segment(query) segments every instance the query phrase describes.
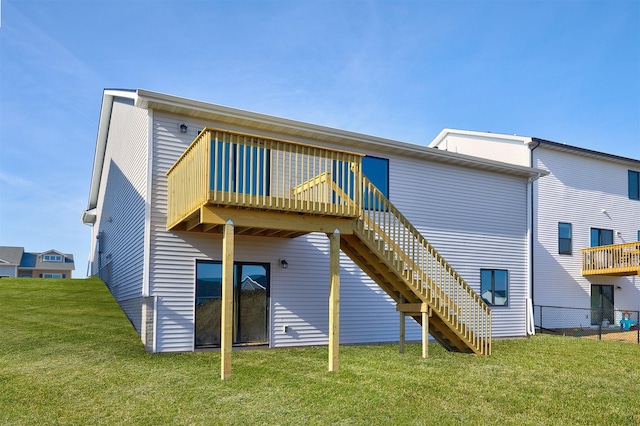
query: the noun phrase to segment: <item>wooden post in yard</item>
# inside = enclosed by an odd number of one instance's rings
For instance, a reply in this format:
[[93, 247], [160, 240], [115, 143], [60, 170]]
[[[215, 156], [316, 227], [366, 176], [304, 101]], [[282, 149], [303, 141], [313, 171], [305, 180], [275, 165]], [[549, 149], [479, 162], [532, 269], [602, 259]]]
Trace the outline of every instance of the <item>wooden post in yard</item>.
[[428, 351], [429, 329], [429, 307], [425, 305], [422, 311], [422, 358], [428, 358]]
[[[399, 353], [404, 354], [405, 350], [405, 335], [406, 335], [405, 331], [406, 317], [404, 312], [400, 311], [399, 313], [400, 317], [399, 342]], [[400, 295], [400, 304], [404, 303], [404, 297]]]
[[232, 310], [233, 312], [233, 280], [234, 258], [234, 229], [233, 222], [229, 220], [224, 226], [222, 246], [222, 296], [221, 319], [221, 379], [226, 380], [230, 378], [231, 374], [232, 331], [233, 321]]
[[329, 363], [328, 367], [329, 371], [338, 371], [339, 365], [339, 317], [340, 295], [340, 234], [338, 228], [329, 236], [330, 242], [330, 282], [329, 305]]

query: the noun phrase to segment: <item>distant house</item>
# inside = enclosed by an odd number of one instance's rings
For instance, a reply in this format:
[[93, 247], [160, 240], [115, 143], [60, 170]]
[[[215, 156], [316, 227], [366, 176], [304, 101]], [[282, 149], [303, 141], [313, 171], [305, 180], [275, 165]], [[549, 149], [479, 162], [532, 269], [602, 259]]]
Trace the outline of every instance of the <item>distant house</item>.
[[[531, 295], [534, 305], [549, 307], [570, 307], [581, 313], [579, 326], [590, 327], [599, 323], [598, 309], [602, 308], [611, 312], [610, 323], [619, 324], [623, 310], [640, 311], [640, 159], [628, 158], [537, 138], [493, 133], [446, 129], [428, 146], [447, 151], [545, 170], [550, 174], [546, 177], [529, 183], [532, 258]], [[569, 326], [561, 323], [552, 324], [548, 318], [546, 324], [556, 327]], [[574, 313], [574, 317], [566, 316], [567, 321], [574, 321], [578, 314]]]
[[41, 253], [25, 252], [23, 247], [0, 246], [0, 277], [45, 278], [71, 278], [72, 272], [75, 268], [73, 254], [65, 254], [52, 249]]

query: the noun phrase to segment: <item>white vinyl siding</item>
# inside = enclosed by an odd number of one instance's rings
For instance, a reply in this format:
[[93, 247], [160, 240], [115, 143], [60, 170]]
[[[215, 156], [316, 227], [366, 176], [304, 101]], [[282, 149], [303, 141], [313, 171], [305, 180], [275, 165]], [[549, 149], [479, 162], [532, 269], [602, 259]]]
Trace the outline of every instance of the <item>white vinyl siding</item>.
[[[149, 295], [157, 297], [156, 332], [155, 350], [159, 352], [186, 351], [193, 350], [195, 286], [195, 258], [208, 258], [204, 253], [208, 247], [218, 247], [209, 234], [201, 236], [187, 233], [175, 233], [166, 231], [167, 191], [166, 172], [196, 137], [196, 129], [201, 129], [204, 125], [198, 126], [188, 123], [188, 134], [179, 133], [179, 125], [185, 121], [177, 117], [172, 117], [153, 111], [152, 155], [152, 170], [149, 262]], [[195, 242], [198, 237], [201, 242]]]
[[[637, 201], [628, 199], [628, 166], [607, 160], [548, 149], [541, 145], [534, 153], [534, 166], [551, 171], [550, 175], [536, 182], [536, 196], [534, 201], [536, 242], [534, 264], [534, 304], [543, 305], [590, 308], [591, 284], [614, 285], [621, 288], [615, 292], [615, 309], [636, 309], [640, 301], [640, 281], [635, 277], [609, 277], [605, 276], [583, 277], [581, 271], [582, 260], [581, 249], [590, 247], [590, 228], [613, 229], [613, 243], [617, 244], [634, 241], [640, 221], [640, 209]], [[558, 255], [557, 228], [558, 222], [572, 223], [573, 255]]]
[[438, 163], [393, 157], [390, 162], [390, 186], [391, 200], [411, 222], [467, 282], [478, 294], [480, 289], [480, 269], [503, 269], [509, 272], [509, 305], [492, 307], [493, 315], [493, 332], [496, 337], [525, 336], [525, 302], [527, 295], [526, 179]]
[[[390, 160], [390, 191], [393, 201], [440, 251], [475, 289], [479, 290], [480, 268], [508, 269], [510, 281], [510, 305], [494, 310], [494, 335], [499, 336], [521, 336], [525, 335], [526, 259], [526, 179], [403, 157], [393, 156]], [[217, 126], [211, 122], [200, 122], [153, 111], [153, 194], [151, 206], [150, 292], [158, 298], [156, 351], [193, 351], [195, 259], [221, 260], [221, 237], [217, 235], [166, 231], [166, 172], [196, 136], [196, 131], [206, 126]], [[329, 243], [325, 234], [311, 234], [292, 240], [285, 240], [254, 237], [235, 237], [235, 261], [271, 263], [270, 321], [270, 344], [275, 347], [326, 344], [328, 335]], [[391, 299], [368, 277], [343, 254], [341, 260], [341, 343], [398, 341], [399, 316]], [[420, 330], [415, 322], [407, 319], [407, 339], [420, 339]], [[183, 121], [188, 127], [188, 134], [181, 134], [178, 128]], [[290, 266], [283, 270], [279, 265], [279, 259], [286, 259]], [[370, 151], [365, 154], [388, 158], [384, 153]], [[235, 128], [233, 129], [257, 134], [255, 129]], [[294, 141], [291, 135], [281, 136]]]
[[[187, 121], [189, 131], [186, 135], [179, 133], [178, 126], [186, 120], [154, 111], [154, 171], [151, 231], [150, 264], [151, 294], [158, 296], [156, 351], [193, 351], [195, 259], [221, 260], [221, 236], [213, 234], [166, 232], [166, 172], [192, 141], [197, 130], [216, 123]], [[292, 240], [240, 236], [235, 238], [235, 261], [262, 262], [271, 264], [270, 317], [270, 345], [274, 347], [328, 344], [328, 291], [329, 287], [328, 240], [325, 234], [311, 234]], [[341, 343], [398, 341], [399, 317], [394, 304], [379, 287], [343, 255], [341, 259]], [[408, 324], [407, 331], [408, 339], [420, 339], [419, 328], [414, 324]], [[278, 259], [287, 259], [289, 266], [286, 270], [279, 266]], [[283, 331], [285, 324], [289, 328], [287, 333]]]
[[99, 264], [108, 275], [110, 289], [127, 314], [131, 314], [125, 308], [130, 305], [122, 302], [141, 296], [143, 269], [144, 225], [146, 196], [147, 134], [147, 111], [116, 100], [113, 105], [105, 156], [98, 206], [99, 216], [95, 227], [100, 236], [101, 255], [99, 261], [96, 255], [92, 269], [97, 274]]

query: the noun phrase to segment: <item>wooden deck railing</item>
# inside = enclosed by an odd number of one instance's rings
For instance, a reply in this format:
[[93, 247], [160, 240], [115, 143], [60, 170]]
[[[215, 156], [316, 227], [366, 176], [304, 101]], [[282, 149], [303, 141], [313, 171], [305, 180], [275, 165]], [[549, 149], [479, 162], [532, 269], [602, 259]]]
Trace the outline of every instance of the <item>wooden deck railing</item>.
[[582, 275], [631, 275], [640, 274], [640, 242], [632, 242], [632, 243], [609, 245], [582, 249]]
[[358, 230], [376, 242], [378, 255], [385, 257], [407, 281], [428, 300], [430, 306], [456, 330], [458, 334], [464, 336], [476, 349], [476, 353], [491, 354], [492, 318], [491, 310], [483, 300], [421, 234], [373, 184], [363, 177], [364, 183], [363, 199], [364, 212], [362, 221], [358, 221]]
[[361, 188], [361, 154], [346, 152], [292, 142], [261, 137], [211, 128], [205, 128], [170, 169], [167, 173], [168, 183], [168, 215], [167, 222], [169, 229], [186, 218], [204, 204], [306, 213], [331, 216], [354, 217], [360, 216]]

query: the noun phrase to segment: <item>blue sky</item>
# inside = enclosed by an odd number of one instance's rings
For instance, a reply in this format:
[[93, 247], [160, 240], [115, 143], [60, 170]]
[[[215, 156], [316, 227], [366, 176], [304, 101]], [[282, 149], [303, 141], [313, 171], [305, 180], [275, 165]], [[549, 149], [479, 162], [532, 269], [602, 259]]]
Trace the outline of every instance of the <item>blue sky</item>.
[[0, 245], [18, 245], [35, 252], [53, 248], [75, 254], [77, 278], [85, 275], [90, 242], [89, 228], [79, 222], [87, 203], [102, 92], [104, 88], [142, 88], [418, 144], [427, 144], [445, 127], [532, 136], [633, 158], [640, 159], [640, 1], [357, 1], [135, 1], [1, 0], [0, 55]]

